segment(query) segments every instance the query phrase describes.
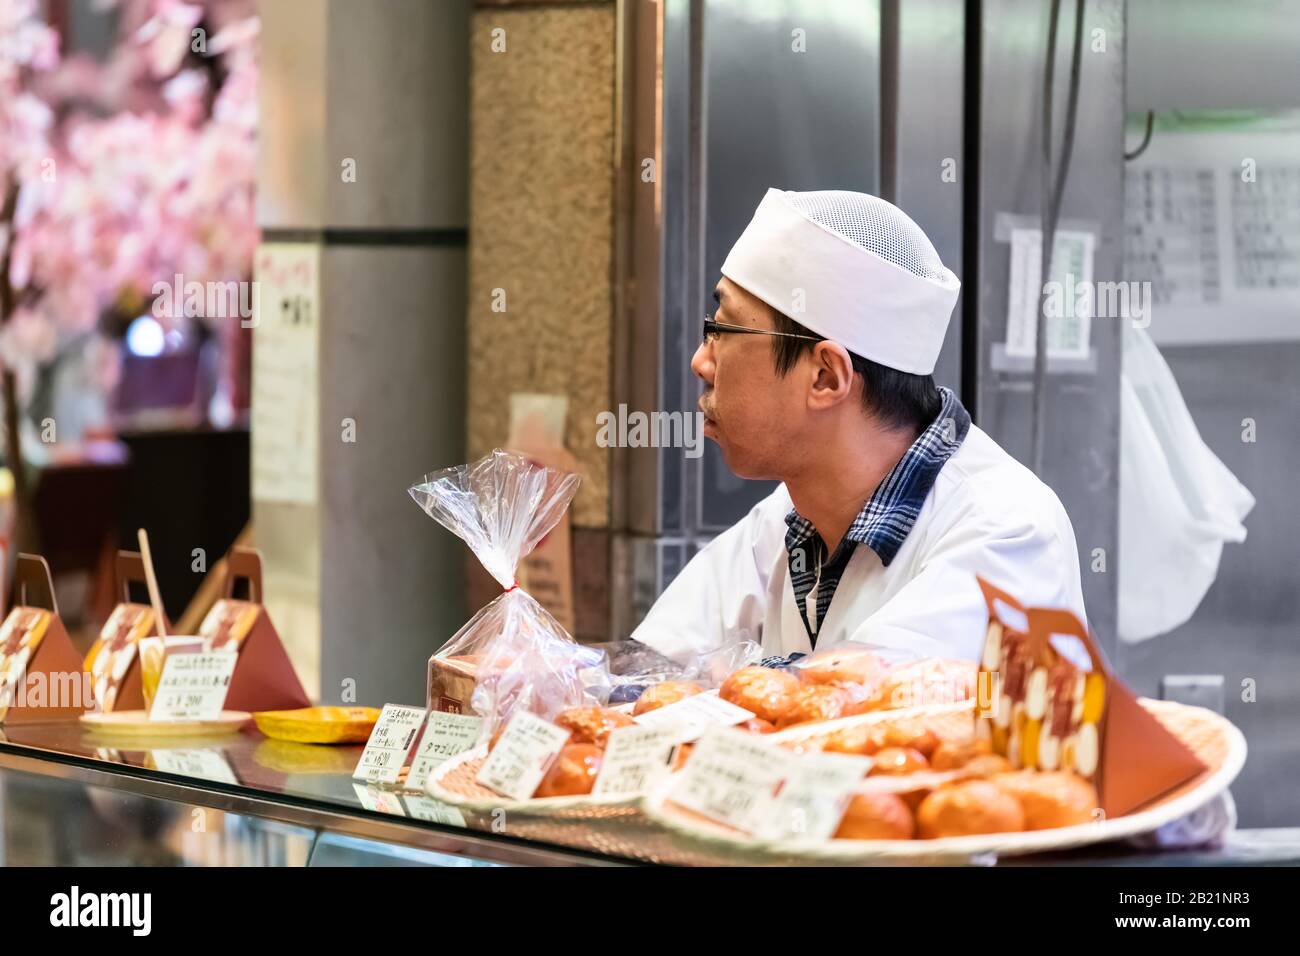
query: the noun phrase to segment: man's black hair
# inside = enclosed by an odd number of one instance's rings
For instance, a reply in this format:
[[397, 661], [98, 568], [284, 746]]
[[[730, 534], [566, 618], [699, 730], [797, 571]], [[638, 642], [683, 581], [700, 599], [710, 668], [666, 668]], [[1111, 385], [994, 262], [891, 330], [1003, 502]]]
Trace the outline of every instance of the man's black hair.
[[[863, 399], [866, 410], [889, 427], [908, 430], [918, 433], [932, 423], [942, 409], [942, 400], [932, 375], [911, 374], [887, 367], [850, 352], [852, 367], [863, 379]], [[776, 372], [782, 376], [788, 374], [801, 356], [810, 352], [816, 343], [805, 339], [773, 336]], [[780, 312], [775, 312], [776, 330], [782, 333], [815, 336], [819, 341], [823, 338]]]

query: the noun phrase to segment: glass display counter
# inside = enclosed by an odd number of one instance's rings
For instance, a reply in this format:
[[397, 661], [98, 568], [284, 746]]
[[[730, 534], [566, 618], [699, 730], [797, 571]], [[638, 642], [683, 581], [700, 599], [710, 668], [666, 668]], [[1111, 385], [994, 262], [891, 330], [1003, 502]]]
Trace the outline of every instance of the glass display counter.
[[[685, 843], [638, 814], [565, 823], [469, 817], [422, 794], [366, 785], [352, 779], [361, 746], [327, 747], [271, 741], [252, 729], [219, 738], [123, 742], [91, 735], [75, 721], [5, 728], [0, 740], [0, 865], [67, 865], [313, 866], [342, 865], [436, 866], [669, 864], [726, 865], [737, 861]], [[1215, 865], [1300, 864], [1300, 829], [1236, 830], [1220, 848], [1154, 853], [1118, 844], [1004, 861], [1016, 865]]]

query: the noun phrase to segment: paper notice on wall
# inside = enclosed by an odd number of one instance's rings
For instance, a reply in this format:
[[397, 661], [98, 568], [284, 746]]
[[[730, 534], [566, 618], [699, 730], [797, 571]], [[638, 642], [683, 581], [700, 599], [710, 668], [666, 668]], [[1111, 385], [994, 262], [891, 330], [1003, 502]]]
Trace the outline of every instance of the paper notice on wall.
[[[519, 585], [540, 603], [571, 635], [575, 629], [574, 594], [570, 518], [567, 509], [559, 522], [519, 564], [517, 574]], [[543, 465], [569, 472], [577, 471], [576, 461], [563, 444], [567, 415], [568, 399], [563, 396], [518, 393], [510, 397], [510, 433], [507, 446]]]
[[[1090, 232], [1057, 230], [1046, 292], [1048, 356], [1052, 358], [1088, 358], [1094, 291], [1093, 285], [1094, 237]], [[1035, 353], [1037, 324], [1041, 294], [1044, 290], [1041, 273], [1041, 230], [1017, 228], [1011, 232], [1006, 354], [1017, 357], [1033, 357]]]
[[1246, 118], [1226, 124], [1220, 119], [1198, 123], [1194, 115], [1176, 120], [1164, 114], [1147, 150], [1125, 167], [1124, 194], [1125, 225], [1124, 278], [1149, 286], [1153, 317], [1148, 332], [1159, 346], [1300, 340], [1300, 123]]
[[311, 243], [261, 244], [255, 258], [255, 310], [252, 358], [252, 495], [255, 500], [314, 505], [318, 498], [318, 399], [320, 246]]

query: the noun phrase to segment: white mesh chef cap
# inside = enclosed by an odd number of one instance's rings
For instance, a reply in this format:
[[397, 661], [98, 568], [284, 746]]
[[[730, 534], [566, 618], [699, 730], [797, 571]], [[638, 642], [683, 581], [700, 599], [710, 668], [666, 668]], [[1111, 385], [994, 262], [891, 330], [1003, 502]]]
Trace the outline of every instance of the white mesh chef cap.
[[877, 197], [849, 191], [795, 192], [769, 189], [748, 227], [734, 245], [722, 267], [722, 274], [788, 317], [855, 354], [891, 368], [915, 374], [932, 373], [961, 284], [944, 265], [923, 231], [897, 207]]

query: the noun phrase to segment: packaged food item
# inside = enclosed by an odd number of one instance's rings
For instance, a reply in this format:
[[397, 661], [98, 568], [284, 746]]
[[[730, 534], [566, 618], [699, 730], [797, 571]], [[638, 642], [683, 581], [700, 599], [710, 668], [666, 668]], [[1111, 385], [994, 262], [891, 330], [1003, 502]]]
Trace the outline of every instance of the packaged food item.
[[788, 672], [759, 666], [748, 666], [732, 673], [723, 683], [719, 690], [719, 696], [731, 703], [750, 711], [757, 717], [779, 725], [794, 703], [796, 694], [800, 688], [800, 681]]
[[869, 691], [875, 688], [884, 678], [891, 665], [879, 654], [869, 646], [851, 642], [816, 652], [798, 663], [796, 670], [801, 680], [812, 684], [859, 685]]
[[1024, 810], [1026, 830], [1040, 830], [1088, 823], [1097, 818], [1098, 798], [1095, 788], [1076, 774], [1063, 771], [1043, 772], [1020, 771], [993, 775], [989, 778], [990, 782], [1016, 797]]
[[554, 721], [557, 725], [570, 731], [572, 743], [590, 743], [602, 749], [606, 746], [611, 731], [621, 727], [636, 726], [636, 722], [628, 715], [611, 709], [593, 706], [572, 708], [559, 712]]
[[632, 711], [634, 717], [641, 715], [703, 692], [704, 688], [695, 681], [668, 681], [648, 687], [638, 697]]
[[534, 794], [535, 798], [585, 795], [591, 793], [602, 764], [603, 751], [593, 744], [581, 743], [569, 743], [560, 751]]
[[920, 752], [908, 747], [891, 746], [879, 749], [873, 756], [874, 763], [871, 770], [871, 775], [906, 775], [926, 769], [930, 766], [926, 759]]
[[477, 461], [428, 474], [408, 492], [427, 514], [464, 540], [504, 592], [479, 611], [430, 659], [427, 705], [434, 710], [463, 710], [464, 697], [452, 698], [473, 678], [469, 707], [484, 718], [482, 735], [488, 741], [519, 707], [550, 721], [567, 708], [606, 704], [612, 684], [604, 652], [579, 645], [544, 607], [517, 585], [515, 574], [518, 564], [556, 524], [577, 491], [579, 476], [539, 465], [518, 454], [497, 449]]
[[915, 831], [915, 821], [912, 811], [900, 796], [890, 793], [859, 793], [851, 798], [835, 835], [835, 839], [881, 840], [907, 840], [913, 838]]
[[782, 728], [804, 723], [832, 720], [842, 716], [850, 701], [849, 694], [844, 690], [831, 684], [814, 684], [798, 688], [793, 694], [790, 702], [778, 725]]
[[988, 781], [970, 780], [939, 787], [923, 799], [917, 811], [918, 834], [922, 839], [1022, 831], [1025, 827], [1025, 816], [1020, 802], [1005, 790]]

